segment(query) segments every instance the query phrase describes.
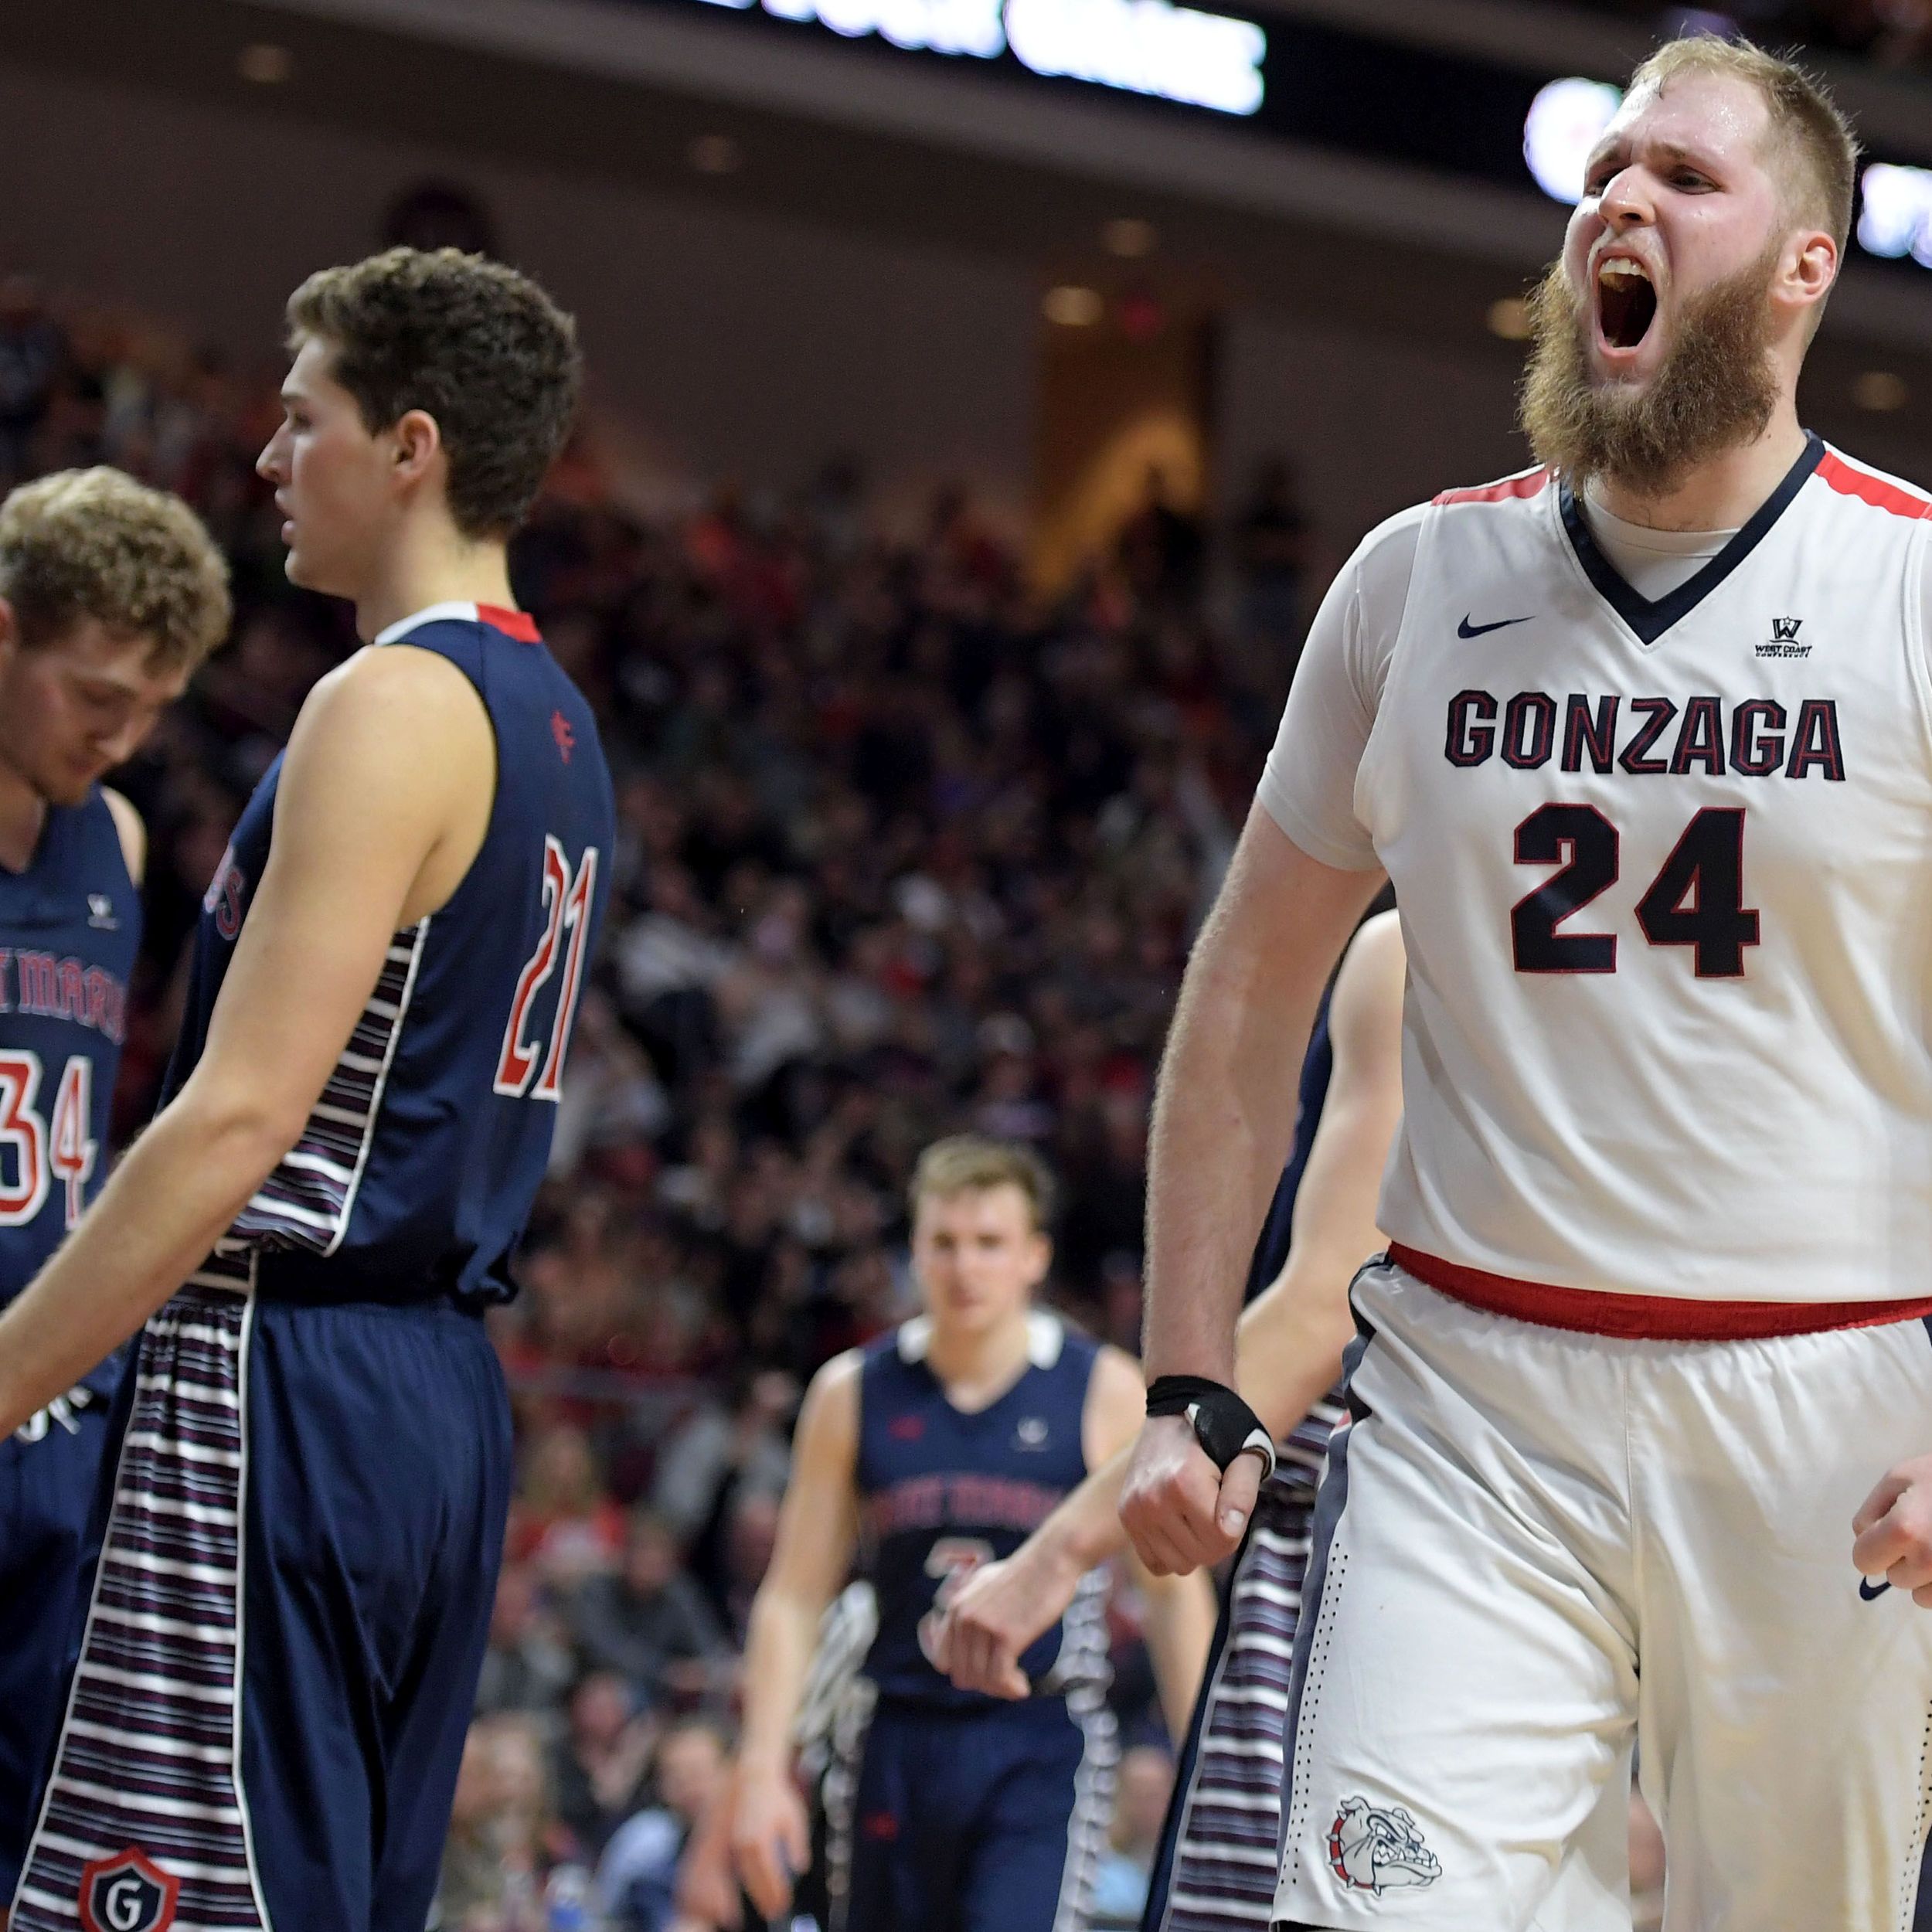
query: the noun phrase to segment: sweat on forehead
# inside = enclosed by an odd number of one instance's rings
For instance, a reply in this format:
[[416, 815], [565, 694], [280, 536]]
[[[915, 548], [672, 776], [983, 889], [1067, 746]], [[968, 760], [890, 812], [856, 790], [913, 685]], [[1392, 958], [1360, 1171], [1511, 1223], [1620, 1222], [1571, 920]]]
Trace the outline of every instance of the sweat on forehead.
[[1694, 85], [1701, 89], [1695, 104], [1713, 137], [1721, 139], [1726, 122], [1737, 127], [1750, 138], [1757, 155], [1777, 181], [1794, 222], [1815, 223], [1829, 232], [1842, 250], [1849, 231], [1859, 145], [1850, 124], [1822, 84], [1802, 66], [1744, 43], [1700, 34], [1666, 43], [1634, 71], [1617, 124]]

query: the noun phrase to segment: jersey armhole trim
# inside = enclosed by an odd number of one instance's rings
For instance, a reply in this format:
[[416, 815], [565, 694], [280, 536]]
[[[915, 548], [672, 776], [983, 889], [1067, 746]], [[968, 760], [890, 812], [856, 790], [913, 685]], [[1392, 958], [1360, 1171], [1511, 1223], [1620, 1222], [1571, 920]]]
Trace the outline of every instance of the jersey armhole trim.
[[1903, 618], [1908, 674], [1920, 706], [1920, 719], [1927, 752], [1932, 754], [1932, 663], [1928, 663], [1927, 653], [1932, 643], [1927, 632], [1927, 606], [1932, 600], [1932, 519], [1920, 518], [1908, 535], [1907, 566], [1903, 574]]

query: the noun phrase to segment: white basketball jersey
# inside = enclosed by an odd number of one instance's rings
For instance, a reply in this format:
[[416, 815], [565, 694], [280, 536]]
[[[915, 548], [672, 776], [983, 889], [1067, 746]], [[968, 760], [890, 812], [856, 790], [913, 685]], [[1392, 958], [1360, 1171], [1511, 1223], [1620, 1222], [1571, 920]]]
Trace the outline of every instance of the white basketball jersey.
[[1456, 1264], [1570, 1287], [1764, 1302], [1863, 1301], [1932, 1293], [1932, 698], [1921, 630], [1930, 503], [1814, 441], [1771, 500], [1696, 577], [1655, 604], [1638, 597], [1601, 556], [1569, 490], [1545, 470], [1438, 498], [1420, 516], [1408, 596], [1355, 781], [1353, 814], [1395, 884], [1410, 954], [1403, 1126], [1387, 1173], [1381, 1225], [1395, 1240]]

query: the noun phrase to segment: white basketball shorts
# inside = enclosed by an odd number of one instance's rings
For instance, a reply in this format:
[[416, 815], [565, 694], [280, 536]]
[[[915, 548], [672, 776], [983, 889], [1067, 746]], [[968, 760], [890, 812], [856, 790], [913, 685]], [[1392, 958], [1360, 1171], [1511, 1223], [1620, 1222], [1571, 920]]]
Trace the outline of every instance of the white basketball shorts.
[[1470, 1308], [1385, 1261], [1358, 1277], [1350, 1421], [1336, 1432], [1316, 1517], [1315, 1549], [1294, 1660], [1276, 1927], [1528, 1932], [1579, 1852], [1640, 1730], [1641, 1782], [1669, 1846], [1667, 1932], [1903, 1932], [1910, 1924], [1928, 1823], [1928, 1753], [1932, 1751], [1932, 1615], [1900, 1591], [1865, 1584], [1851, 1563], [1852, 1515], [1890, 1464], [1932, 1450], [1932, 1335], [1921, 1320], [1764, 1340], [1696, 1342], [1614, 1339], [1535, 1325]]

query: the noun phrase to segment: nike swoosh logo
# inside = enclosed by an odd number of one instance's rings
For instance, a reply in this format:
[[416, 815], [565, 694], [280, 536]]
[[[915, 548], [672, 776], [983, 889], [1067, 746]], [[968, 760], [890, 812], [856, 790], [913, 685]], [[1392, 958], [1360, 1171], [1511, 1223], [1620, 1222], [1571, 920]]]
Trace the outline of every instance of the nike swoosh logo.
[[1467, 614], [1458, 626], [1458, 635], [1463, 639], [1471, 639], [1501, 628], [1530, 621], [1529, 617], [1502, 620], [1481, 624], [1473, 624]]
[[1892, 1587], [1888, 1581], [1881, 1580], [1875, 1585], [1869, 1578], [1861, 1577], [1859, 1585], [1859, 1593], [1862, 1600], [1868, 1602], [1875, 1600]]

